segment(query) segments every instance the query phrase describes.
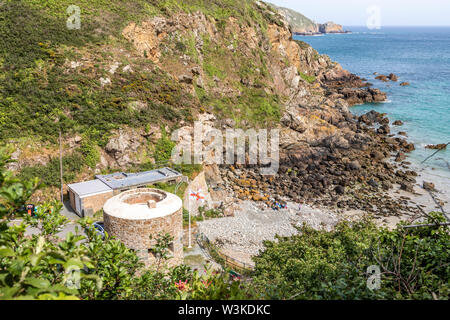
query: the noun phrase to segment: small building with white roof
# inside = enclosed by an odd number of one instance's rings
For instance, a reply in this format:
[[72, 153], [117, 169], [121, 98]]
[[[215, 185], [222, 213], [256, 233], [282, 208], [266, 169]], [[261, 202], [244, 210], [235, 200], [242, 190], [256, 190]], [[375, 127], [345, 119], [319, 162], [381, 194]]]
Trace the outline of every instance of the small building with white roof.
[[97, 175], [94, 180], [71, 184], [68, 185], [68, 190], [71, 208], [81, 217], [91, 216], [96, 212], [102, 209], [106, 201], [114, 196], [119, 194], [124, 191], [138, 188], [142, 188], [155, 183], [177, 181], [182, 178], [182, 174], [170, 168], [169, 167], [144, 172], [134, 173], [127, 173], [121, 172], [105, 175]]

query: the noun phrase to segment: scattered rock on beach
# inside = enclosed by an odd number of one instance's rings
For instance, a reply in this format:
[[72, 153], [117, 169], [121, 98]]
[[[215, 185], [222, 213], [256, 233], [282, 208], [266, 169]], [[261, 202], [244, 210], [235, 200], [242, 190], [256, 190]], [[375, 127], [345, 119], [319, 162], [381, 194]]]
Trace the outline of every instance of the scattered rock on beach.
[[406, 159], [406, 155], [402, 152], [398, 152], [395, 158], [396, 163], [397, 162], [401, 162]]
[[412, 193], [414, 192], [413, 185], [409, 183], [403, 182], [400, 185], [400, 189], [408, 192]]
[[435, 190], [435, 186], [434, 184], [430, 182], [425, 182], [424, 180], [423, 184], [423, 188], [428, 191], [433, 191]]
[[381, 127], [376, 131], [380, 134], [388, 134], [390, 133], [390, 129], [388, 125], [384, 124], [386, 125], [379, 126]]

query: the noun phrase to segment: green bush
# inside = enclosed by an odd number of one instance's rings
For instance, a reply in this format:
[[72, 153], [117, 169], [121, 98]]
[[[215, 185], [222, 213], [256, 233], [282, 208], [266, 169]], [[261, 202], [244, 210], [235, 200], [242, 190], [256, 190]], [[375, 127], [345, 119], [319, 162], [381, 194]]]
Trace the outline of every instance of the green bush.
[[310, 76], [305, 74], [301, 72], [300, 73], [301, 78], [310, 84], [314, 83], [316, 81], [316, 77], [312, 75]]
[[[60, 186], [60, 171], [59, 158], [56, 157], [51, 159], [45, 166], [40, 164], [23, 168], [20, 172], [18, 176], [21, 180], [29, 180], [35, 177], [39, 178], [40, 182], [47, 186]], [[73, 154], [63, 157], [63, 178], [65, 183], [69, 183], [74, 181], [78, 173], [80, 173], [85, 166], [85, 157], [81, 153], [76, 151]]]
[[[254, 259], [256, 263], [254, 278], [254, 283], [261, 291], [266, 298], [285, 299], [432, 299], [436, 297], [445, 300], [449, 299], [450, 259], [450, 237], [447, 227], [441, 226], [411, 229], [398, 228], [392, 231], [377, 228], [372, 222], [352, 223], [342, 222], [331, 232], [314, 230], [305, 226], [299, 229], [300, 235], [284, 238], [278, 238], [278, 242], [266, 242], [264, 251]], [[381, 287], [377, 290], [368, 289], [367, 283], [370, 275], [367, 271], [369, 266], [379, 266], [381, 273]], [[446, 221], [441, 214], [433, 214], [430, 223]]]
[[91, 168], [95, 168], [100, 159], [100, 152], [96, 143], [93, 142], [90, 138], [86, 136], [82, 141], [80, 148], [80, 150], [84, 158], [85, 163]]
[[170, 160], [172, 151], [176, 144], [169, 138], [164, 128], [162, 128], [162, 136], [157, 142], [155, 146], [154, 158], [156, 163], [158, 164], [160, 163], [164, 163]]

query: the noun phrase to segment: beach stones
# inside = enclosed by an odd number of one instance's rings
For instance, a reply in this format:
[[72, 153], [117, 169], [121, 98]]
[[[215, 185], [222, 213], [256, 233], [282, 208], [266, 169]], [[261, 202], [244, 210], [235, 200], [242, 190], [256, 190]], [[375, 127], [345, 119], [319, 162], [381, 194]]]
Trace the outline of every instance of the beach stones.
[[402, 182], [400, 185], [400, 189], [404, 191], [406, 191], [412, 193], [414, 192], [413, 185], [409, 183]]
[[423, 184], [423, 188], [428, 191], [435, 191], [435, 186], [434, 184], [430, 182], [425, 182], [424, 180]]
[[361, 169], [361, 166], [357, 160], [356, 160], [349, 162], [347, 165], [347, 167], [349, 170], [356, 171]]
[[380, 128], [378, 128], [377, 132], [380, 134], [388, 134], [390, 133], [390, 129], [388, 125], [384, 125], [380, 126]]
[[395, 158], [396, 163], [397, 162], [401, 162], [405, 160], [406, 159], [406, 155], [402, 152], [398, 152]]
[[374, 179], [370, 179], [368, 182], [368, 186], [369, 185], [375, 188], [378, 188], [379, 185], [378, 182], [377, 183]]
[[376, 150], [371, 153], [372, 158], [374, 158], [376, 160], [381, 160], [385, 158], [385, 155], [381, 152], [377, 150]]

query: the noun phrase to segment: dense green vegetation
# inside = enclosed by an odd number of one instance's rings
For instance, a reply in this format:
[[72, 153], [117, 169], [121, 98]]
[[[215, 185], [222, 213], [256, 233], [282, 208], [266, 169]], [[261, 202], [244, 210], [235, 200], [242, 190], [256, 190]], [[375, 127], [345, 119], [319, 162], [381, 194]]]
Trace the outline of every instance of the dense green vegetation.
[[[340, 223], [333, 232], [317, 231], [305, 226], [300, 229], [300, 235], [287, 238], [279, 238], [277, 242], [266, 242], [264, 252], [255, 258], [256, 266], [254, 280], [255, 285], [267, 290], [265, 297], [273, 299], [441, 299], [445, 300], [449, 298], [450, 290], [450, 237], [447, 226], [442, 226], [408, 229], [398, 228], [392, 231], [377, 228], [370, 220], [357, 223]], [[369, 266], [378, 266], [380, 270], [380, 289], [369, 290], [367, 283], [372, 274], [367, 272]], [[446, 221], [442, 214], [432, 213], [427, 221], [432, 224]]]
[[[50, 160], [49, 163], [45, 165], [39, 164], [32, 166], [23, 168], [20, 172], [19, 177], [22, 180], [29, 180], [35, 177], [39, 177], [41, 183], [46, 186], [53, 186], [55, 187], [60, 185], [60, 171], [59, 158], [55, 157]], [[69, 182], [74, 181], [76, 175], [82, 171], [82, 169], [86, 167], [86, 160], [81, 152], [76, 151], [72, 154], [63, 157], [63, 175], [64, 181]]]
[[[113, 129], [122, 125], [139, 126], [150, 122], [173, 121], [180, 119], [189, 119], [189, 109], [192, 105], [192, 98], [182, 91], [175, 80], [160, 71], [149, 70], [132, 73], [120, 71], [113, 75], [108, 72], [109, 64], [114, 61], [113, 48], [126, 48], [130, 45], [121, 38], [119, 33], [128, 22], [146, 15], [147, 1], [127, 1], [126, 10], [123, 1], [83, 1], [82, 26], [80, 30], [68, 30], [65, 25], [68, 15], [65, 10], [72, 2], [68, 1], [8, 1], [0, 7], [0, 36], [3, 40], [0, 44], [0, 138], [4, 139], [35, 135], [44, 139], [54, 140], [61, 128], [63, 134], [91, 130], [96, 130], [102, 135], [106, 135]], [[90, 61], [76, 70], [71, 70], [70, 61], [75, 61], [82, 56], [82, 51], [89, 52]], [[122, 64], [150, 65], [146, 59], [137, 57], [128, 59], [122, 57]], [[129, 103], [137, 100], [147, 103], [148, 107], [137, 111], [129, 107]], [[100, 77], [111, 77], [111, 85], [101, 87]], [[104, 51], [106, 46], [112, 51]], [[118, 38], [109, 38], [114, 34]]]
[[172, 141], [168, 135], [164, 128], [162, 128], [162, 136], [157, 142], [155, 146], [154, 158], [156, 163], [163, 163], [168, 161], [171, 157], [172, 150], [175, 146], [175, 142]]
[[[177, 11], [193, 12], [200, 11], [215, 18], [218, 24], [231, 16], [248, 25], [259, 23], [263, 28], [271, 15], [265, 17], [252, 0], [207, 1], [197, 0], [181, 1], [167, 0], [163, 1], [139, 0], [124, 1], [116, 0], [78, 1], [77, 5], [82, 9], [81, 30], [70, 30], [65, 26], [69, 15], [65, 10], [74, 3], [68, 0], [55, 1], [21, 0], [17, 1], [6, 1], [0, 8], [0, 101], [0, 139], [35, 135], [45, 139], [55, 139], [60, 129], [65, 133], [82, 132], [93, 128], [103, 135], [122, 125], [140, 126], [144, 123], [190, 119], [190, 108], [195, 104], [191, 97], [183, 92], [177, 82], [160, 70], [149, 71], [145, 66], [151, 64], [147, 59], [138, 57], [120, 58], [123, 65], [130, 63], [143, 67], [139, 72], [129, 73], [119, 71], [115, 75], [108, 74], [109, 64], [116, 58], [113, 51], [122, 48], [128, 49], [131, 45], [119, 34], [129, 21], [138, 22], [153, 15], [170, 15]], [[204, 68], [209, 75], [225, 78], [224, 70], [218, 69], [221, 55], [211, 51], [211, 56], [207, 51]], [[260, 118], [277, 116], [271, 105], [265, 105], [256, 116]], [[70, 61], [78, 61], [87, 51], [90, 58], [81, 68], [71, 70]], [[147, 103], [148, 107], [140, 110], [130, 108], [129, 103], [137, 100]], [[249, 106], [265, 96], [253, 91], [254, 100], [241, 102]], [[102, 88], [99, 80], [102, 76], [111, 78], [111, 84]], [[180, 50], [187, 49], [183, 43]]]

